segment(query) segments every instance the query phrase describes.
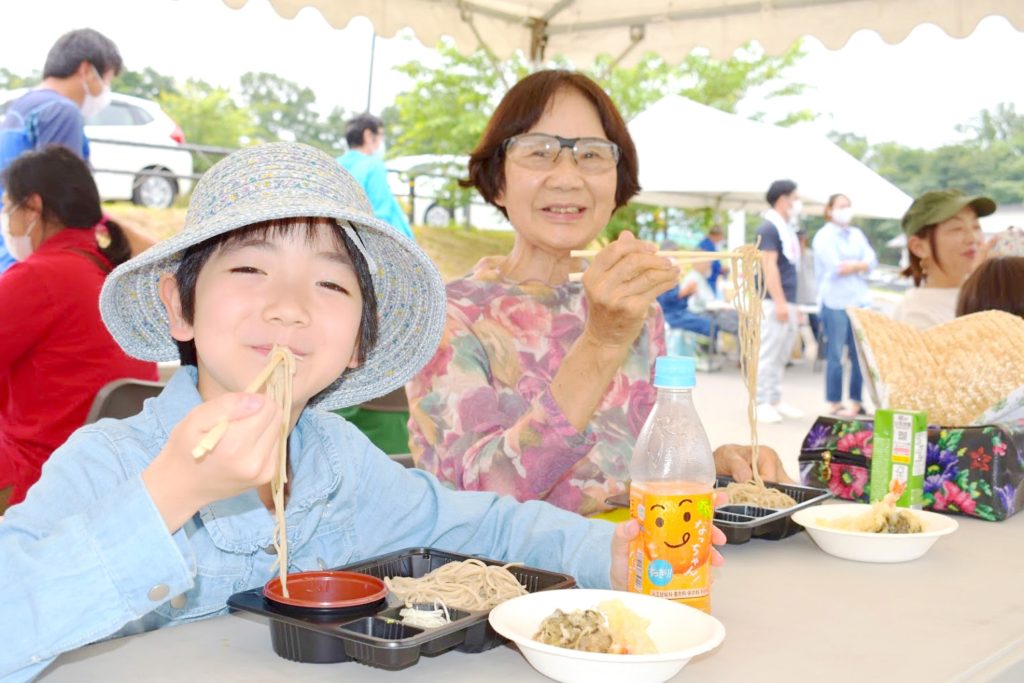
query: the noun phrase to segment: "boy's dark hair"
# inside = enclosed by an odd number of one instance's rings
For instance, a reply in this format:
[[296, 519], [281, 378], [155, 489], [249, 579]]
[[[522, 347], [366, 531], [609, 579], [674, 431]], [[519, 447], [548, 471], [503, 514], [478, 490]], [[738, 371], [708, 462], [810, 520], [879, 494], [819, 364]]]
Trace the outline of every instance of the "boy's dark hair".
[[[183, 319], [191, 325], [194, 319], [196, 283], [200, 272], [211, 256], [226, 245], [255, 236], [263, 238], [285, 234], [293, 230], [303, 228], [307, 229], [307, 239], [312, 241], [317, 227], [325, 221], [331, 225], [337, 244], [345, 248], [352, 262], [361, 291], [363, 304], [359, 329], [357, 361], [361, 365], [377, 341], [378, 327], [377, 304], [370, 272], [364, 257], [335, 219], [304, 217], [264, 221], [216, 236], [186, 249], [175, 273], [180, 297]], [[175, 340], [182, 365], [197, 365], [197, 355], [194, 341], [180, 342]]]
[[121, 73], [123, 66], [123, 61], [116, 45], [108, 38], [94, 29], [85, 28], [71, 31], [61, 36], [50, 49], [44, 66], [43, 77], [67, 78], [77, 70], [83, 60], [93, 65], [102, 77], [106, 72], [112, 70], [115, 76]]
[[[51, 145], [41, 150], [26, 152], [13, 161], [3, 173], [3, 183], [11, 205], [18, 204], [32, 195], [38, 195], [42, 203], [42, 212], [45, 220], [61, 224], [67, 229], [93, 230], [104, 218], [97, 188], [87, 164], [67, 148], [59, 145]], [[110, 240], [109, 244], [99, 247], [100, 252], [115, 267], [131, 257], [129, 243], [121, 227], [108, 218], [105, 223]]]
[[790, 194], [797, 189], [797, 185], [794, 181], [786, 179], [774, 181], [770, 186], [766, 194], [766, 200], [769, 205], [774, 207], [777, 201], [782, 197]]
[[364, 131], [369, 130], [375, 134], [379, 133], [383, 125], [382, 119], [367, 113], [358, 116], [352, 119], [347, 123], [346, 130], [346, 141], [350, 149], [362, 147], [364, 143]]
[[961, 287], [956, 310], [956, 317], [987, 310], [1001, 310], [1024, 318], [1024, 257], [1005, 256], [989, 259], [979, 266]]

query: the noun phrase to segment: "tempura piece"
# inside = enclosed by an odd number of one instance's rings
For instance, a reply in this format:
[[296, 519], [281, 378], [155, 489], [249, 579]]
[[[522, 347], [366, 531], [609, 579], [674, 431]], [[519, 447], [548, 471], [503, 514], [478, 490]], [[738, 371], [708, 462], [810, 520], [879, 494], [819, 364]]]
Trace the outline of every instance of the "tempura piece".
[[554, 646], [590, 652], [618, 654], [655, 654], [657, 650], [647, 631], [650, 622], [627, 608], [621, 600], [616, 599], [600, 603], [597, 609], [575, 610], [569, 614], [558, 609], [543, 621], [533, 639]]
[[894, 479], [890, 484], [889, 491], [883, 499], [873, 504], [869, 510], [863, 514], [833, 519], [819, 519], [818, 522], [822, 527], [851, 531], [894, 534], [921, 533], [924, 529], [920, 520], [910, 511], [897, 508], [895, 504], [905, 489], [905, 484]]

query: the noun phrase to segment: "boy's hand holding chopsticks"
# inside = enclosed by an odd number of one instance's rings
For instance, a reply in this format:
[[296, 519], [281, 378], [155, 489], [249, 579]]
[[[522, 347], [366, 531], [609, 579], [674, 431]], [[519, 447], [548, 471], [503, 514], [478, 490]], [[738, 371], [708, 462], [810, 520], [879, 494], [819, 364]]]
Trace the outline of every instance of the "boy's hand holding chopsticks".
[[[173, 429], [165, 446], [142, 475], [144, 483], [170, 530], [174, 532], [202, 506], [214, 501], [232, 497], [249, 489], [268, 483], [275, 473], [282, 418], [280, 407], [265, 395], [239, 392], [225, 394], [197, 406]], [[227, 424], [216, 446], [198, 462], [192, 455], [194, 446], [222, 420]]]

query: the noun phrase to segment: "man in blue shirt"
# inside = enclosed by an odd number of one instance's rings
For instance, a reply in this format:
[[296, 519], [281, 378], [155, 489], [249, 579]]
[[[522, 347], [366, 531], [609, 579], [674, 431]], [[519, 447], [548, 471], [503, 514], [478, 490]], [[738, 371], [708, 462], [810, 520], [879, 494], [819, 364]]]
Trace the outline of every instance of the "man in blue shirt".
[[[108, 38], [93, 29], [78, 29], [62, 35], [49, 51], [43, 70], [43, 80], [39, 88], [31, 90], [10, 104], [0, 125], [0, 174], [22, 153], [55, 144], [65, 146], [88, 162], [89, 151], [84, 129], [85, 119], [102, 111], [110, 102], [112, 80], [124, 68], [117, 46]], [[0, 240], [0, 274], [16, 262]]]
[[382, 157], [378, 152], [383, 150], [384, 139], [383, 122], [378, 118], [369, 114], [363, 114], [348, 122], [346, 132], [346, 140], [350, 150], [337, 159], [341, 166], [351, 173], [364, 189], [370, 200], [375, 215], [391, 225], [408, 238], [415, 239], [405, 215], [391, 191], [387, 181], [387, 173]]
[[[698, 248], [705, 251], [714, 252], [718, 251], [723, 239], [722, 227], [716, 224], [711, 227], [704, 239], [698, 243]], [[717, 286], [720, 276], [724, 274], [728, 276], [728, 269], [724, 268], [721, 261], [715, 261], [711, 263], [711, 270], [708, 282], [713, 293], [718, 294]]]

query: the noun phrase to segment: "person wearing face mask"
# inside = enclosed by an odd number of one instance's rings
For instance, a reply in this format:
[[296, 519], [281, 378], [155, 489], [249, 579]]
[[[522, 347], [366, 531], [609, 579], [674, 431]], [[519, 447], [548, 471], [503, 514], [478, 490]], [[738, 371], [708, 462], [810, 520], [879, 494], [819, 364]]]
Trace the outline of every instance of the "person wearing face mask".
[[349, 149], [345, 154], [337, 158], [342, 167], [354, 176], [365, 191], [371, 202], [375, 215], [388, 223], [401, 233], [410, 239], [415, 239], [406, 216], [391, 191], [387, 179], [387, 171], [383, 160], [384, 142], [383, 122], [378, 118], [367, 113], [358, 116], [349, 121], [346, 128], [346, 139]]
[[0, 279], [0, 515], [6, 505], [19, 502], [39, 476], [44, 461], [83, 423], [97, 391], [111, 380], [126, 377], [148, 380], [158, 379], [156, 364], [129, 358], [116, 344], [101, 321], [98, 305], [99, 293], [108, 272], [129, 257], [129, 243], [119, 225], [103, 216], [96, 187], [87, 164], [66, 148], [58, 145], [20, 155], [2, 174], [5, 186], [0, 214], [0, 230], [16, 263]]
[[766, 298], [763, 303], [764, 317], [762, 323], [757, 385], [757, 421], [764, 423], [777, 423], [786, 418], [798, 418], [804, 416], [801, 410], [782, 401], [782, 383], [786, 364], [793, 349], [798, 333], [796, 298], [798, 280], [797, 269], [801, 256], [799, 241], [793, 226], [797, 224], [802, 208], [796, 183], [785, 179], [772, 182], [766, 194], [766, 199], [771, 208], [764, 215], [765, 220], [756, 232], [760, 241]]
[[[862, 377], [847, 308], [868, 306], [870, 302], [867, 276], [877, 265], [876, 254], [863, 232], [852, 225], [853, 211], [850, 199], [841, 193], [829, 197], [824, 214], [826, 223], [813, 239], [815, 273], [818, 284], [826, 346], [826, 399], [829, 404], [829, 413], [842, 417], [852, 417], [862, 413]], [[850, 360], [849, 406], [842, 406], [843, 383], [843, 358], [844, 348]]]
[[[77, 29], [60, 36], [49, 52], [44, 66], [42, 84], [10, 103], [0, 126], [0, 173], [23, 153], [56, 144], [66, 147], [88, 162], [89, 149], [84, 130], [85, 119], [102, 111], [111, 102], [111, 81], [124, 67], [117, 46], [107, 37], [92, 29]], [[0, 274], [16, 261], [4, 245], [0, 243]]]
[[895, 319], [921, 329], [954, 320], [957, 300], [961, 286], [983, 258], [983, 240], [979, 218], [995, 213], [996, 205], [992, 199], [982, 196], [969, 196], [957, 189], [945, 189], [926, 192], [916, 199], [902, 218], [902, 228], [906, 235], [910, 262], [903, 274], [913, 278], [914, 288], [907, 292], [894, 311]]

